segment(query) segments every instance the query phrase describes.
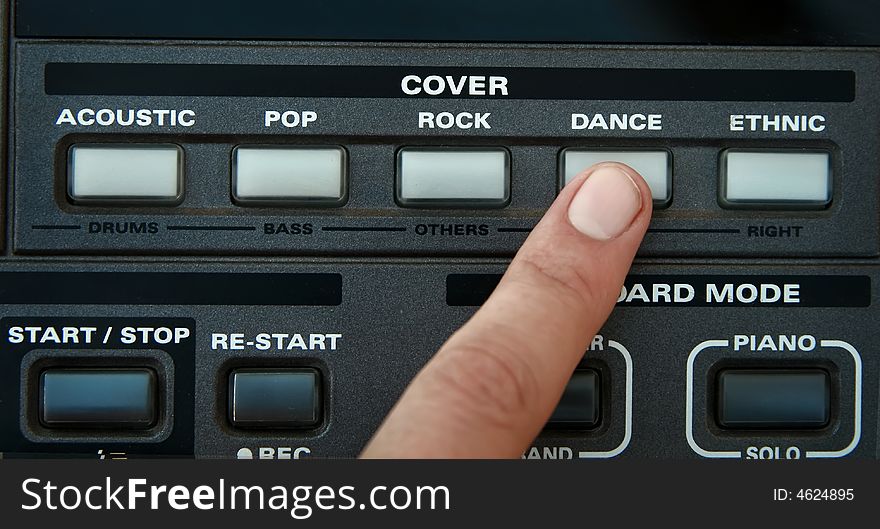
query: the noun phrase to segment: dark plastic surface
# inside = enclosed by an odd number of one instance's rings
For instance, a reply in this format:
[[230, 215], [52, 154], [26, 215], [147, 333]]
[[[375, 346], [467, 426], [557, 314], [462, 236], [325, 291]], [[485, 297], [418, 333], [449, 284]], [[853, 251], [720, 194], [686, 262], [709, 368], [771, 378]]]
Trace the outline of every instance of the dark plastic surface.
[[[34, 254], [153, 255], [442, 256], [511, 256], [556, 196], [559, 153], [565, 148], [666, 150], [672, 154], [673, 196], [667, 208], [658, 209], [639, 254], [643, 256], [692, 257], [877, 256], [880, 240], [876, 229], [878, 186], [872, 167], [880, 166], [880, 151], [871, 123], [880, 122], [880, 64], [871, 50], [823, 49], [802, 53], [793, 49], [621, 48], [576, 46], [418, 45], [339, 44], [335, 45], [180, 43], [170, 55], [167, 46], [145, 43], [84, 43], [73, 47], [57, 42], [17, 41], [16, 53], [15, 144], [15, 252]], [[265, 75], [277, 72], [285, 82], [257, 82], [252, 87], [291, 90], [311, 86], [286, 81], [287, 68], [359, 68], [363, 78], [412, 65], [424, 70], [504, 71], [509, 77], [510, 98], [444, 98], [407, 96], [394, 76], [372, 97], [339, 97], [339, 92], [316, 92], [334, 97], [282, 97], [232, 96], [47, 94], [47, 65], [85, 65], [98, 63], [170, 68], [174, 75], [149, 79], [171, 87], [188, 86], [190, 63], [206, 65], [219, 72], [256, 67]], [[185, 200], [177, 207], [101, 207], [69, 204], [65, 189], [66, 150], [71, 143], [124, 141], [180, 144], [186, 152]], [[231, 152], [237, 145], [343, 145], [349, 160], [348, 199], [343, 207], [237, 206], [231, 198]], [[822, 149], [832, 151], [835, 179], [831, 206], [817, 211], [723, 209], [718, 203], [719, 153], [727, 148]], [[395, 200], [395, 153], [403, 147], [506, 148], [510, 154], [510, 201], [502, 208], [451, 207], [402, 208]], [[692, 71], [704, 75], [751, 73], [738, 82], [724, 83], [733, 100], [655, 100], [653, 92], [622, 92], [645, 100], [590, 99], [591, 90], [584, 90], [584, 99], [516, 99], [517, 90], [533, 90], [541, 97], [553, 97], [559, 83], [534, 84], [534, 72], [545, 69], [588, 78], [565, 86], [568, 93], [605, 86], [599, 73], [612, 69], [633, 79], [626, 86], [655, 86], [637, 75], [641, 72], [690, 86]], [[57, 124], [63, 110], [104, 109], [190, 109], [195, 115], [193, 126], [74, 125], [68, 120]], [[822, 115], [827, 128], [801, 131], [730, 130], [731, 115]], [[573, 130], [572, 114], [662, 114], [662, 130]], [[786, 74], [845, 77], [844, 82], [830, 84], [845, 91], [842, 103], [797, 97], [804, 89], [821, 89], [819, 83], [783, 82], [781, 96], [772, 85], [747, 79]], [[435, 129], [419, 127], [422, 113], [489, 113], [491, 128]], [[318, 118], [307, 127], [265, 126], [266, 111], [314, 111]], [[73, 76], [110, 89], [115, 76]], [[340, 82], [350, 96], [361, 84], [344, 76]]]
[[[378, 6], [360, 2], [213, 3], [210, 16], [196, 3], [26, 0], [14, 4], [19, 38], [10, 40], [9, 159], [8, 231], [0, 267], [0, 338], [0, 457], [108, 455], [279, 459], [356, 456], [414, 375], [490, 293], [514, 252], [557, 194], [557, 157], [565, 147], [666, 149], [673, 153], [674, 197], [668, 208], [656, 213], [626, 290], [644, 285], [647, 298], [621, 303], [584, 353], [583, 364], [601, 373], [601, 420], [594, 428], [545, 429], [524, 453], [525, 458], [677, 458], [878, 457], [878, 356], [878, 201], [880, 58], [876, 49], [839, 47], [878, 44], [877, 6], [866, 3], [791, 1], [716, 6], [705, 2], [507, 2], [391, 2]], [[142, 364], [146, 358], [161, 377], [158, 424], [149, 431], [45, 429], [38, 417], [39, 374], [46, 368]], [[176, 142], [186, 150], [186, 197], [177, 208], [70, 205], [65, 189], [66, 148], [75, 142]], [[511, 201], [507, 207], [489, 211], [400, 208], [394, 201], [394, 155], [401, 146], [483, 146], [506, 147], [511, 153]], [[238, 206], [230, 199], [231, 153], [236, 145], [345, 145], [350, 156], [349, 201], [341, 208]], [[808, 430], [719, 429], [715, 375], [721, 366], [756, 364], [766, 367], [825, 366], [834, 376], [830, 427]], [[718, 155], [725, 148], [825, 148], [835, 153], [834, 201], [823, 211], [728, 211], [717, 205]], [[233, 369], [271, 369], [297, 365], [321, 372], [321, 417], [311, 428], [236, 428], [228, 418], [229, 374]], [[399, 68], [420, 72], [505, 71], [522, 97], [423, 98], [399, 93]], [[55, 125], [62, 108], [193, 109], [198, 119], [190, 128]], [[729, 131], [730, 114], [823, 114], [830, 126], [821, 132]], [[663, 113], [663, 131], [571, 130], [571, 113]], [[706, 301], [709, 285], [799, 285], [799, 302]], [[224, 75], [248, 70], [266, 77], [294, 72], [320, 74], [356, 71], [375, 91], [358, 94], [358, 82], [314, 85], [252, 83], [253, 78]], [[492, 130], [424, 130], [417, 127], [417, 112], [492, 112]], [[8, 340], [11, 327], [96, 327], [97, 341], [60, 343]], [[314, 110], [321, 119], [307, 129], [266, 128], [261, 114], [269, 109]], [[336, 347], [263, 347], [258, 335], [335, 333]], [[280, 39], [276, 42], [51, 40], [28, 35]], [[780, 337], [812, 337], [805, 347], [753, 349], [740, 343], [752, 334], [778, 344]], [[655, 287], [692, 285], [695, 299], [679, 303], [651, 297]], [[188, 332], [178, 343], [153, 332], [123, 341], [123, 328], [171, 328]], [[138, 74], [132, 79], [85, 76], [62, 82], [51, 72], [126, 71]], [[518, 45], [520, 41], [680, 44], [695, 46]], [[540, 83], [551, 69], [576, 84]], [[625, 82], [642, 74], [664, 82], [648, 86]], [[370, 38], [412, 40], [411, 44], [350, 42]], [[341, 38], [349, 43], [288, 42], [305, 38]], [[844, 80], [840, 83], [785, 83], [791, 79]], [[768, 44], [825, 46], [818, 48], [761, 48]], [[430, 44], [448, 38], [469, 44]], [[722, 42], [750, 47], [701, 46]], [[174, 77], [150, 78], [158, 70]]]
[[290, 2], [283, 0], [254, 0], [244, 3], [233, 0], [213, 1], [208, 12], [202, 3], [162, 0], [134, 3], [111, 0], [17, 0], [16, 33], [19, 37], [87, 37], [229, 39], [456, 41], [717, 44], [817, 45], [834, 46], [880, 44], [877, 4], [870, 2], [842, 2], [830, 0], [739, 1], [733, 4], [683, 0], [660, 2], [649, 0], [542, 0], [485, 1], [455, 0], [365, 2], [356, 0], [339, 0], [332, 2]]
[[[393, 98], [424, 99], [429, 86], [435, 92], [439, 85], [427, 81], [433, 75], [445, 79], [442, 92], [429, 94], [432, 99], [496, 99], [666, 101], [742, 101], [851, 102], [855, 96], [855, 74], [847, 70], [790, 70], [787, 66], [776, 69], [711, 69], [689, 68], [666, 69], [638, 68], [576, 68], [472, 66], [467, 61], [461, 66], [375, 66], [276, 64], [165, 64], [52, 62], [45, 67], [45, 94], [52, 95], [199, 96], [210, 97], [300, 97]], [[507, 90], [471, 89], [464, 85], [456, 92], [461, 78], [468, 75], [486, 77], [505, 77]], [[409, 90], [419, 89], [418, 95], [401, 91], [402, 78], [416, 74], [422, 83], [406, 85]]]
[[156, 419], [156, 377], [154, 371], [147, 369], [111, 369], [95, 370], [73, 369], [52, 369], [42, 373], [40, 380], [40, 420], [46, 427], [82, 428], [144, 429], [150, 427]]
[[285, 428], [312, 427], [318, 422], [321, 405], [320, 398], [320, 375], [315, 369], [299, 368], [297, 369], [277, 369], [273, 370], [237, 369], [230, 374], [229, 420], [235, 427], [262, 428]]
[[598, 373], [592, 370], [579, 370], [574, 373], [569, 381], [557, 406], [550, 418], [547, 425], [548, 428], [577, 428], [588, 429], [599, 425], [601, 405], [600, 379]]
[[[160, 447], [163, 454], [193, 454], [197, 457], [234, 457], [243, 446], [258, 454], [260, 448], [309, 448], [312, 457], [356, 456], [414, 375], [456, 329], [473, 315], [477, 306], [448, 306], [445, 285], [450, 273], [493, 275], [504, 271], [504, 261], [449, 259], [434, 261], [365, 259], [361, 261], [281, 259], [178, 259], [134, 259], [123, 263], [98, 258], [30, 261], [16, 257], [0, 264], [0, 271], [136, 274], [140, 272], [227, 272], [231, 284], [239, 274], [339, 273], [343, 287], [340, 306], [200, 305], [149, 305], [76, 303], [54, 304], [3, 304], [0, 338], [9, 335], [10, 326], [88, 326], [98, 328], [91, 344], [6, 343], [0, 359], [0, 451], [7, 453], [96, 453], [111, 441], [96, 439], [87, 444], [42, 433], [32, 441], [21, 436], [28, 422], [19, 408], [20, 395], [28, 395], [26, 359], [36, 354], [81, 358], [86, 351], [105, 362], [127, 351], [142, 358], [144, 347], [168, 351], [174, 361], [174, 434], [195, 430], [195, 438]], [[702, 449], [744, 452], [748, 446], [796, 446], [806, 458], [807, 451], [834, 451], [839, 456], [876, 457], [877, 437], [878, 358], [873, 354], [880, 296], [874, 287], [880, 276], [866, 259], [857, 263], [788, 261], [759, 264], [740, 262], [636, 264], [630, 277], [637, 283], [693, 283], [734, 283], [799, 283], [804, 278], [817, 278], [813, 286], [802, 285], [805, 300], [824, 275], [859, 278], [871, 304], [835, 305], [835, 298], [813, 299], [809, 307], [791, 303], [777, 306], [718, 304], [620, 304], [584, 355], [586, 367], [601, 367], [604, 405], [600, 426], [589, 430], [547, 430], [532, 444], [540, 451], [570, 448], [572, 457], [609, 457], [698, 457], [686, 439], [686, 398], [691, 394], [693, 438]], [[760, 362], [770, 366], [835, 366], [838, 391], [834, 428], [802, 433], [718, 430], [715, 421], [713, 370], [722, 362]], [[231, 427], [227, 416], [229, 371], [236, 368], [277, 369], [279, 365], [312, 367], [321, 370], [324, 400], [321, 425], [311, 429], [248, 429]], [[179, 345], [151, 340], [127, 345], [115, 338], [124, 327], [188, 327], [192, 335]], [[816, 343], [809, 349], [751, 351], [734, 345], [738, 336], [753, 334], [777, 342], [778, 335], [815, 336]], [[339, 333], [335, 348], [287, 348], [292, 334]], [[123, 448], [132, 457], [161, 451], [153, 441]], [[281, 346], [257, 347], [260, 333], [285, 333]], [[628, 362], [620, 347], [631, 356], [632, 390], [627, 390]], [[100, 342], [110, 326], [114, 329], [106, 346]], [[626, 434], [629, 414], [631, 418], [630, 441]], [[861, 436], [852, 444], [857, 425]], [[236, 335], [236, 346], [226, 336]]]
[[719, 395], [718, 423], [723, 427], [737, 429], [759, 428], [764, 429], [814, 429], [824, 427], [830, 419], [831, 385], [828, 373], [818, 370], [745, 370], [731, 369], [720, 372], [718, 377]]

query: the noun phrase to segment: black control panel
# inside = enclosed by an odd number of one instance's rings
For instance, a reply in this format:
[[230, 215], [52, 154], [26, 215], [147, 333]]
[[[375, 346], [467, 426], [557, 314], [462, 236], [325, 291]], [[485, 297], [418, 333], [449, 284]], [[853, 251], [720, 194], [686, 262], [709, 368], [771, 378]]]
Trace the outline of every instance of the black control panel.
[[[4, 158], [0, 289], [0, 457], [301, 459], [356, 456], [416, 372], [491, 293], [510, 259], [561, 189], [577, 173], [599, 161], [623, 161], [641, 172], [651, 188], [655, 215], [611, 318], [586, 351], [547, 427], [522, 457], [534, 459], [653, 458], [878, 458], [880, 365], [875, 283], [880, 277], [880, 31], [859, 26], [868, 14], [808, 1], [790, 16], [741, 18], [753, 31], [731, 31], [695, 5], [676, 24], [664, 17], [627, 19], [610, 3], [551, 2], [539, 11], [575, 10], [551, 32], [526, 21], [535, 8], [500, 7], [496, 17], [456, 1], [407, 25], [408, 7], [370, 27], [350, 23], [365, 7], [328, 13], [321, 6], [248, 11], [219, 1], [217, 18], [180, 25], [164, 1], [136, 7], [94, 0], [88, 9], [44, 0], [13, 3], [4, 14]], [[571, 27], [583, 15], [609, 21], [580, 36]], [[651, 2], [623, 2], [650, 11]]]

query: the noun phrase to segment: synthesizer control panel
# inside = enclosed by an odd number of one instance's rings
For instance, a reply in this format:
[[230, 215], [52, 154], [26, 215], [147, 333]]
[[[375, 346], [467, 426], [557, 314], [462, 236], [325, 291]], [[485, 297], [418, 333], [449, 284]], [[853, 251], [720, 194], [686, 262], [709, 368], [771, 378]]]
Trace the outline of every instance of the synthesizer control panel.
[[48, 21], [57, 17], [16, 2], [4, 16], [4, 116], [0, 260], [0, 457], [305, 459], [356, 456], [416, 372], [492, 292], [507, 264], [562, 187], [581, 170], [607, 159], [630, 164], [648, 180], [654, 204], [653, 220], [610, 320], [591, 343], [547, 426], [522, 457], [530, 459], [691, 458], [789, 459], [878, 457], [880, 374], [876, 281], [880, 279], [880, 49], [870, 46], [583, 42], [430, 42], [417, 39], [293, 39], [188, 35], [65, 33]]

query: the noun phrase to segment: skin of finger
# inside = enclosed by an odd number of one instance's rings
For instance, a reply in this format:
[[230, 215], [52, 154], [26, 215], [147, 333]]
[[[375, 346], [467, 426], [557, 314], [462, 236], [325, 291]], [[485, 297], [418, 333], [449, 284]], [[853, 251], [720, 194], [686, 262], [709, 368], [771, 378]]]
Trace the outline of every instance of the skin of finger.
[[574, 178], [562, 191], [517, 254], [495, 291], [470, 321], [455, 333], [416, 377], [365, 450], [361, 457], [418, 458], [517, 458], [540, 431], [558, 401], [568, 379], [593, 338], [613, 308], [630, 265], [651, 218], [650, 188], [633, 169], [614, 163], [632, 177], [642, 195], [642, 208], [626, 231], [612, 241], [596, 241], [582, 235], [568, 222], [568, 206], [577, 191], [597, 165]]

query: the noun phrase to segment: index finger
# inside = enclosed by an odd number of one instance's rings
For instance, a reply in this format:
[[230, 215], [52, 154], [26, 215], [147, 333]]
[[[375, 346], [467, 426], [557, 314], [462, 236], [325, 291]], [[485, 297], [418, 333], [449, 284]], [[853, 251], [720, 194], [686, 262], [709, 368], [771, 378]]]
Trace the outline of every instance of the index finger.
[[622, 164], [604, 163], [589, 168], [564, 188], [514, 258], [495, 291], [471, 319], [444, 344], [432, 360], [417, 375], [366, 448], [361, 457], [464, 458], [518, 457], [538, 434], [557, 403], [567, 381], [593, 337], [611, 312], [631, 263], [649, 223], [652, 208], [650, 188], [636, 171]]

